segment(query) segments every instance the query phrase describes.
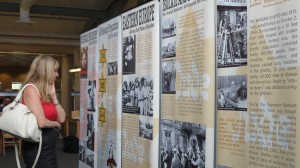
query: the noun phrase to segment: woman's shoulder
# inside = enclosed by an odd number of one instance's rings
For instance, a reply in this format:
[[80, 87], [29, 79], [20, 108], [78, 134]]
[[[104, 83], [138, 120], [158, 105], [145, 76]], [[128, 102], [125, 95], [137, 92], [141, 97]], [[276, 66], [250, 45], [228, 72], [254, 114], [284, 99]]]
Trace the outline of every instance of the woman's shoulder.
[[23, 94], [35, 95], [39, 95], [37, 87], [36, 88], [35, 84], [31, 83], [27, 84], [25, 85], [27, 85], [23, 92]]

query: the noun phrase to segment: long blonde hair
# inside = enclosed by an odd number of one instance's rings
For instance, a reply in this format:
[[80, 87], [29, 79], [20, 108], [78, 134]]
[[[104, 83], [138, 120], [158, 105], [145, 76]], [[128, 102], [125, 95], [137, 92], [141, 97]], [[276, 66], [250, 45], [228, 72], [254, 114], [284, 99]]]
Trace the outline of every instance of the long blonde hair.
[[50, 79], [51, 81], [52, 74], [54, 70], [59, 68], [59, 63], [57, 60], [50, 56], [46, 55], [40, 55], [34, 59], [31, 65], [25, 81], [24, 80], [24, 85], [28, 83], [34, 83], [37, 87], [39, 90], [41, 97], [43, 100], [48, 102], [49, 100], [48, 96], [49, 84]]

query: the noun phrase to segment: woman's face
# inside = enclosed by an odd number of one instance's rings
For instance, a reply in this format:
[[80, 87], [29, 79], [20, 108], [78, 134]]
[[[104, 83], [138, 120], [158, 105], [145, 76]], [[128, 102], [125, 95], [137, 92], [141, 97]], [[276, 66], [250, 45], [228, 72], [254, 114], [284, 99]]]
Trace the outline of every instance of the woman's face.
[[58, 68], [54, 68], [51, 75], [50, 83], [54, 83], [56, 79], [59, 75], [58, 74]]

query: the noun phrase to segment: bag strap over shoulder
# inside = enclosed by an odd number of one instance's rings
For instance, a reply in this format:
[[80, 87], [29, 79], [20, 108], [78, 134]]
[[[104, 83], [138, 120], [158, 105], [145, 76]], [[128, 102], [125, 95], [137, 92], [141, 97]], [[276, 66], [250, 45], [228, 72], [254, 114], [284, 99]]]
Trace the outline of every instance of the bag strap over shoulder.
[[[35, 160], [33, 164], [32, 168], [36, 168], [35, 167], [38, 161], [40, 154], [42, 146], [42, 133], [40, 133], [40, 138], [38, 152]], [[15, 154], [18, 168], [21, 168], [18, 151], [17, 143], [15, 140], [14, 144], [15, 150]]]
[[[40, 94], [38, 89], [35, 85], [31, 84], [27, 84], [23, 86], [23, 87], [18, 93], [13, 103], [12, 103], [14, 107], [18, 102], [19, 104], [20, 99], [22, 98], [23, 92], [27, 86], [31, 86], [30, 85], [34, 87], [37, 91], [40, 96]], [[33, 168], [35, 168], [36, 165], [40, 155], [42, 144], [42, 132], [40, 132], [40, 138], [38, 152], [36, 158], [32, 167]], [[22, 168], [21, 167], [19, 159], [18, 150], [16, 142], [15, 141], [14, 147], [15, 145], [15, 154], [18, 168]]]
[[35, 85], [31, 84], [27, 84], [22, 87], [22, 88], [18, 93], [14, 101], [14, 105], [19, 102], [22, 97], [23, 93], [23, 92], [27, 86], [33, 86], [37, 91], [40, 96], [40, 94], [38, 89]]

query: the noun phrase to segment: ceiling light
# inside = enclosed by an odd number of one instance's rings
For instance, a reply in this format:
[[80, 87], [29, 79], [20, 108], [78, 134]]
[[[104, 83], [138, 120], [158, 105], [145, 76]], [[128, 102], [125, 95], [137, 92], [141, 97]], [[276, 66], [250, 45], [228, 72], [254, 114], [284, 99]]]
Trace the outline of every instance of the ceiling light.
[[70, 73], [80, 72], [81, 70], [81, 68], [72, 68], [70, 69], [69, 70]]

